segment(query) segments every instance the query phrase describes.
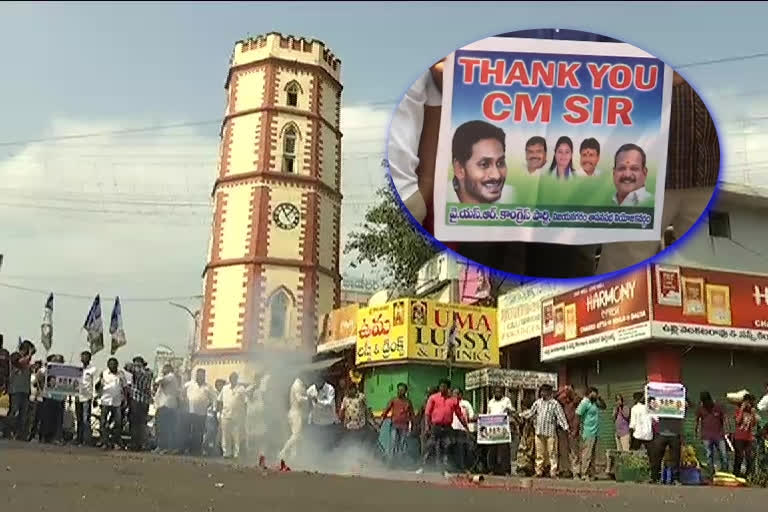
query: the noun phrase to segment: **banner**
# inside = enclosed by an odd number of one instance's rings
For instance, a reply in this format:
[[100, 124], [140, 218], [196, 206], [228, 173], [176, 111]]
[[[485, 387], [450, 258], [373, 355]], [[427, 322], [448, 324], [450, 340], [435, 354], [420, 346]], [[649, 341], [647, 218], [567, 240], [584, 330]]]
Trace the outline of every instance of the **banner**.
[[506, 414], [499, 415], [481, 414], [477, 416], [477, 444], [489, 445], [494, 444], [502, 444], [511, 442], [511, 432], [508, 418]]
[[320, 344], [316, 350], [320, 352], [353, 346], [356, 340], [356, 330], [358, 309], [358, 305], [354, 304], [349, 306], [331, 311], [327, 316], [325, 331]]
[[414, 299], [402, 299], [379, 306], [359, 309], [357, 318], [356, 364], [374, 363], [399, 360], [430, 361], [461, 366], [482, 365], [496, 366], [500, 363], [496, 331], [496, 309], [456, 304], [446, 304], [430, 300]]
[[[654, 308], [652, 331], [654, 336], [658, 338], [708, 342], [721, 344], [768, 347], [768, 276], [736, 273], [683, 267], [676, 268], [680, 279], [665, 279], [664, 272], [670, 272], [666, 266], [655, 265]], [[679, 301], [669, 301], [670, 295], [680, 297]]]
[[70, 396], [75, 396], [79, 395], [83, 372], [82, 366], [65, 364], [51, 363], [47, 363], [46, 367], [43, 397], [61, 400]]
[[547, 361], [563, 358], [627, 344], [650, 338], [651, 334], [650, 309], [650, 278], [648, 266], [628, 274], [559, 295], [542, 303], [542, 316], [541, 361]]
[[41, 343], [48, 352], [52, 345], [53, 327], [52, 323], [53, 321], [52, 315], [53, 317], [54, 297], [52, 292], [46, 302], [44, 309], [44, 315], [41, 327]]
[[87, 336], [87, 342], [90, 348], [90, 352], [94, 355], [104, 348], [103, 327], [100, 301], [100, 297], [98, 294], [94, 300], [82, 328], [86, 330]]
[[546, 282], [537, 282], [514, 289], [498, 298], [497, 314], [499, 333], [499, 348], [540, 336], [542, 332], [542, 309], [541, 304], [542, 300], [567, 291], [576, 287]]
[[472, 304], [489, 297], [491, 293], [491, 277], [487, 268], [478, 266], [467, 262], [463, 262], [459, 264], [461, 269], [459, 280], [459, 301], [464, 304]]
[[660, 60], [629, 44], [490, 37], [456, 51], [446, 58], [443, 74], [442, 115], [437, 155], [434, 198], [436, 239], [443, 241], [516, 241], [579, 244], [659, 240], [661, 236], [661, 212], [663, 207], [673, 71]]
[[407, 355], [407, 301], [402, 300], [380, 306], [358, 309], [357, 317], [356, 364], [406, 359]]
[[111, 317], [110, 325], [111, 345], [111, 355], [114, 355], [119, 348], [127, 344], [123, 327], [122, 320], [121, 303], [120, 305], [119, 297], [116, 297]]
[[408, 358], [413, 360], [432, 361], [448, 361], [448, 342], [452, 328], [455, 328], [455, 343], [453, 352], [452, 363], [459, 364], [472, 364], [499, 365], [499, 357], [495, 309], [453, 304], [445, 304], [427, 300], [409, 299], [410, 309], [408, 335]]
[[684, 419], [686, 408], [686, 389], [682, 384], [674, 383], [661, 383], [649, 382], [645, 388], [645, 397], [648, 410], [651, 416], [655, 418], [669, 418]]

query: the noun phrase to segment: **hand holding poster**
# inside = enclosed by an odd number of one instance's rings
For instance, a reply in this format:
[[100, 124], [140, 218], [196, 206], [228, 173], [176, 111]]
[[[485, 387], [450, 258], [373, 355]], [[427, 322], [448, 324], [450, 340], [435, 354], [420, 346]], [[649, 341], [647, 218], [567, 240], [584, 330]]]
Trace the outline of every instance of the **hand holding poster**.
[[477, 416], [477, 443], [486, 445], [493, 444], [502, 444], [511, 442], [511, 433], [508, 416], [505, 414], [498, 415], [486, 414], [482, 414]]
[[79, 394], [83, 371], [82, 366], [53, 363], [47, 363], [46, 368], [45, 379], [43, 395], [47, 398], [61, 400], [66, 398], [66, 397]]
[[657, 418], [673, 418], [682, 419], [685, 417], [686, 405], [686, 389], [682, 384], [672, 383], [659, 383], [651, 382], [646, 385], [645, 390], [646, 405], [651, 416]]
[[659, 240], [664, 191], [672, 80], [672, 70], [661, 61], [629, 44], [491, 37], [456, 51], [446, 59], [443, 74], [443, 100], [435, 179], [435, 236], [442, 241], [529, 241], [574, 244]]

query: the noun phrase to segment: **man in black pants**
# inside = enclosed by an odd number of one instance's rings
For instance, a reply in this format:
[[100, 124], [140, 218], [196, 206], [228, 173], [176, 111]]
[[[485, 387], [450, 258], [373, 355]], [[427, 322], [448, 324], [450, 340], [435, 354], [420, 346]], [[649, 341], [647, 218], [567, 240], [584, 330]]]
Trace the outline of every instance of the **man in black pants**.
[[651, 479], [652, 483], [657, 483], [661, 480], [662, 464], [667, 446], [671, 447], [670, 448], [673, 463], [672, 472], [672, 482], [679, 482], [679, 465], [681, 454], [681, 442], [683, 419], [667, 418], [660, 418], [655, 426], [653, 439], [647, 447], [649, 456]]

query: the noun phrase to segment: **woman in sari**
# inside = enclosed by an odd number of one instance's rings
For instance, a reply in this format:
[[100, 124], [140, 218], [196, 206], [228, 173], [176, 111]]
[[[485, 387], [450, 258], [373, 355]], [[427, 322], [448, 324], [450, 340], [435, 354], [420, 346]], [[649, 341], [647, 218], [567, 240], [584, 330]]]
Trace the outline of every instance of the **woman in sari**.
[[[516, 462], [516, 471], [519, 476], [530, 476], [534, 474], [535, 452], [535, 430], [534, 426], [535, 418], [528, 418], [518, 417], [519, 433], [519, 440]], [[533, 404], [531, 397], [524, 397], [522, 405], [523, 410], [527, 410], [531, 408]]]

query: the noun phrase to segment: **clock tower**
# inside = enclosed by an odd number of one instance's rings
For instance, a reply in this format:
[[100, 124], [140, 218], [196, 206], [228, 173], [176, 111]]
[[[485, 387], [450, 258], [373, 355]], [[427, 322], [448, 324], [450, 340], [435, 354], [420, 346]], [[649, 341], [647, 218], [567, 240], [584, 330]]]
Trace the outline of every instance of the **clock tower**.
[[191, 358], [194, 368], [206, 368], [208, 383], [238, 370], [243, 381], [251, 380], [253, 368], [273, 354], [309, 356], [315, 349], [319, 318], [340, 304], [339, 248], [341, 195], [340, 62], [321, 41], [271, 33], [236, 43], [226, 83], [227, 105], [222, 127], [218, 170], [213, 190], [214, 216], [204, 280], [204, 299], [198, 344]]

